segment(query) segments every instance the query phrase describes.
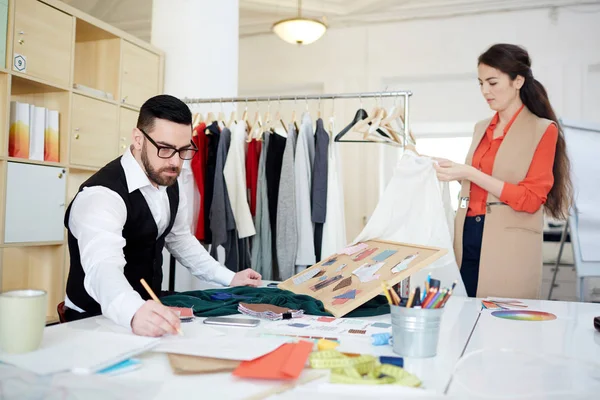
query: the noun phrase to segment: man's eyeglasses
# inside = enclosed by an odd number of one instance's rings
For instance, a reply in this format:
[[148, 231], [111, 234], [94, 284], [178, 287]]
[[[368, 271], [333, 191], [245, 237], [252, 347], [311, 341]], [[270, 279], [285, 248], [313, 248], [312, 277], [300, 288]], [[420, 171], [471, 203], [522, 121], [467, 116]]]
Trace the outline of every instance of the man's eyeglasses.
[[180, 148], [182, 149], [177, 149], [172, 146], [165, 146], [157, 144], [142, 128], [138, 128], [143, 134], [157, 149], [157, 153], [158, 157], [164, 159], [168, 159], [172, 157], [177, 153], [182, 160], [191, 160], [194, 156], [198, 150], [198, 149], [194, 142], [190, 140], [190, 147]]

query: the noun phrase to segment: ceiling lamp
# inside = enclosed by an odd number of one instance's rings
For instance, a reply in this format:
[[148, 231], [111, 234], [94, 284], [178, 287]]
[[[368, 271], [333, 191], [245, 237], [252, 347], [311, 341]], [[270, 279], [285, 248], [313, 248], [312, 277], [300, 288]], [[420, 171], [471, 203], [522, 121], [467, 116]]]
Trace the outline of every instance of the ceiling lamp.
[[298, 0], [298, 16], [295, 18], [278, 21], [273, 26], [273, 31], [283, 40], [289, 43], [294, 44], [305, 45], [310, 44], [318, 40], [325, 33], [327, 26], [322, 22], [312, 19], [302, 18], [301, 7], [301, 0]]

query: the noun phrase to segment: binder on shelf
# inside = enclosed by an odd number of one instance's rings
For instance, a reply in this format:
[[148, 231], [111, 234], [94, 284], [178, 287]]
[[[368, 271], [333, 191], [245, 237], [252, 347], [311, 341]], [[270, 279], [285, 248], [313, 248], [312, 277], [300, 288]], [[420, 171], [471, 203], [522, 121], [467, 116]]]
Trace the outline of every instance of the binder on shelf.
[[30, 134], [29, 130], [30, 118], [30, 105], [25, 103], [17, 102], [11, 102], [10, 115], [9, 142], [9, 148], [8, 153], [10, 157], [29, 158], [30, 146]]
[[58, 111], [46, 109], [45, 125], [44, 142], [44, 161], [59, 162], [59, 113]]
[[38, 107], [34, 105], [30, 105], [29, 150], [29, 159], [33, 160], [44, 161], [44, 154], [45, 140], [44, 135], [45, 125], [46, 109], [42, 107]]

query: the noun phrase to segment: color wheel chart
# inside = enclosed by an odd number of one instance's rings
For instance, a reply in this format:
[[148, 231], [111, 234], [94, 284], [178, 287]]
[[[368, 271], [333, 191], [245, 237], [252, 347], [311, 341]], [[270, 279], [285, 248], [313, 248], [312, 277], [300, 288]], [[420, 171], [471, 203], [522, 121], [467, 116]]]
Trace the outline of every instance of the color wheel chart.
[[548, 321], [556, 319], [556, 315], [550, 313], [538, 311], [514, 310], [504, 310], [500, 311], [493, 311], [491, 314], [496, 317], [506, 319], [522, 321]]

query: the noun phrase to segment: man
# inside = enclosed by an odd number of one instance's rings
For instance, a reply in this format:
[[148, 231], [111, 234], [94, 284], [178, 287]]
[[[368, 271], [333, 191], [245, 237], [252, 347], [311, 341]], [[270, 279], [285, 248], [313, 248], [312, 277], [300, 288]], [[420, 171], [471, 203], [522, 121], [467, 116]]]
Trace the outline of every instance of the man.
[[227, 286], [259, 286], [261, 275], [250, 269], [235, 273], [222, 266], [212, 258], [190, 232], [189, 223], [186, 219], [188, 203], [177, 182], [184, 161], [192, 158], [197, 150], [192, 140], [192, 118], [190, 110], [183, 102], [172, 96], [160, 95], [147, 100], [141, 108], [136, 127], [132, 132], [132, 145], [122, 156], [112, 161], [82, 184], [78, 193], [66, 211], [65, 224], [67, 229], [71, 264], [67, 283], [65, 304], [67, 321], [102, 314], [139, 335], [160, 336], [168, 333], [175, 334], [180, 324], [179, 319], [173, 311], [152, 300], [140, 282], [143, 277], [155, 293], [160, 296], [162, 277], [162, 251], [164, 246], [195, 276]]

